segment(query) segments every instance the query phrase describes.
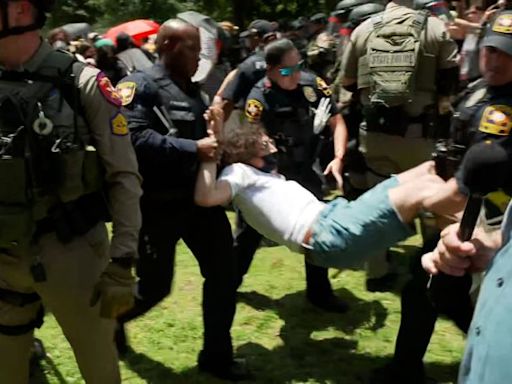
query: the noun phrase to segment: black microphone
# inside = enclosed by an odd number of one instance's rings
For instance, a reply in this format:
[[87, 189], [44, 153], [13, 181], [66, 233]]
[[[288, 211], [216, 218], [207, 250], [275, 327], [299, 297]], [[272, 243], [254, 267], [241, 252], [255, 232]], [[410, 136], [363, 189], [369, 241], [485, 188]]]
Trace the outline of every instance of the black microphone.
[[[466, 204], [462, 219], [459, 227], [458, 236], [461, 241], [467, 241], [471, 239], [475, 227], [482, 207], [484, 196], [491, 192], [495, 191], [504, 185], [509, 173], [510, 167], [507, 153], [502, 146], [490, 140], [473, 145], [469, 148], [464, 157], [460, 167], [463, 176], [462, 181], [463, 185], [469, 190], [470, 195]], [[441, 273], [435, 277], [431, 275], [427, 283], [427, 291], [431, 298], [440, 294], [444, 294], [445, 285], [454, 279], [461, 279], [458, 277], [447, 276]]]
[[463, 177], [462, 182], [469, 189], [470, 195], [466, 204], [462, 219], [460, 224], [458, 236], [460, 240], [465, 241], [471, 239], [475, 227], [482, 207], [484, 196], [491, 192], [495, 191], [504, 185], [510, 169], [508, 154], [502, 146], [490, 140], [488, 140], [471, 146], [465, 155], [461, 165]]

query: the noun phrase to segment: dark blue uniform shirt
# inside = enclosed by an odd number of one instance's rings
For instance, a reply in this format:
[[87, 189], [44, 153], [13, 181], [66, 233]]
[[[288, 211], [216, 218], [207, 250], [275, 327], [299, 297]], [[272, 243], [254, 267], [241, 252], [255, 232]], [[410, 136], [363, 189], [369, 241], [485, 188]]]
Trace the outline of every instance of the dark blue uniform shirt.
[[144, 178], [143, 187], [146, 197], [153, 195], [163, 196], [167, 195], [171, 198], [192, 197], [195, 183], [198, 160], [196, 141], [206, 136], [206, 124], [202, 115], [207, 108], [207, 101], [195, 84], [191, 84], [187, 90], [182, 90], [172, 81], [162, 64], [158, 63], [144, 71], [136, 72], [120, 81], [117, 88], [123, 99], [133, 144], [138, 158], [140, 172]]
[[265, 76], [266, 72], [266, 63], [262, 51], [257, 51], [241, 63], [238, 67], [238, 71], [234, 79], [227, 86], [223, 94], [223, 98], [227, 100], [232, 101], [235, 105], [243, 107], [243, 104], [255, 84]]

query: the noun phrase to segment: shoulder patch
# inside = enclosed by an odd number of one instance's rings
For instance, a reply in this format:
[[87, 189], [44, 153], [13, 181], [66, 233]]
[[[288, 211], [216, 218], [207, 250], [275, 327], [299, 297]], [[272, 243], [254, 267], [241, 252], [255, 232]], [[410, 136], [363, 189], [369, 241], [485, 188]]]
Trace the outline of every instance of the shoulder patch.
[[479, 131], [490, 134], [502, 136], [508, 136], [512, 128], [512, 107], [505, 105], [492, 105], [487, 107], [486, 107], [483, 113], [479, 127]]
[[314, 89], [310, 86], [304, 86], [303, 88], [303, 92], [306, 99], [308, 101], [311, 103], [313, 103], [317, 101], [317, 95]]
[[264, 109], [263, 105], [259, 100], [253, 99], [249, 99], [246, 104], [245, 113], [247, 117], [249, 122], [256, 122], [260, 120], [261, 118], [262, 113]]
[[136, 91], [137, 85], [135, 82], [126, 81], [128, 82], [119, 83], [116, 87], [116, 90], [121, 99], [123, 107], [129, 104], [133, 101]]
[[325, 94], [325, 96], [330, 96], [332, 95], [332, 91], [325, 81], [321, 78], [320, 77], [316, 77], [316, 82], [317, 88]]
[[508, 13], [507, 14], [503, 14], [497, 17], [493, 24], [492, 29], [495, 32], [510, 34], [512, 33], [512, 14]]
[[129, 133], [128, 124], [128, 123], [125, 117], [121, 112], [122, 111], [117, 111], [114, 115], [110, 120], [110, 126], [112, 134], [116, 135], [117, 136], [124, 136], [128, 134]]
[[99, 72], [96, 78], [98, 86], [102, 94], [109, 103], [119, 107], [123, 104], [121, 98], [116, 91], [112, 85], [110, 80], [103, 72]]

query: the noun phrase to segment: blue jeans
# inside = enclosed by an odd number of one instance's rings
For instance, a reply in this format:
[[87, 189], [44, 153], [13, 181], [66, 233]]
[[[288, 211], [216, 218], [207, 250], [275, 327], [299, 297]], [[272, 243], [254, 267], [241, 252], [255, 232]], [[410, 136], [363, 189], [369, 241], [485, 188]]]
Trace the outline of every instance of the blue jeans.
[[354, 201], [348, 201], [342, 198], [335, 199], [326, 206], [313, 226], [313, 234], [309, 249], [306, 253], [307, 260], [314, 264], [326, 267], [348, 268], [360, 264], [362, 260], [383, 252], [392, 245], [412, 235], [415, 231], [407, 224], [402, 222], [391, 203], [388, 196], [388, 190], [398, 185], [397, 177], [391, 177], [373, 188]]

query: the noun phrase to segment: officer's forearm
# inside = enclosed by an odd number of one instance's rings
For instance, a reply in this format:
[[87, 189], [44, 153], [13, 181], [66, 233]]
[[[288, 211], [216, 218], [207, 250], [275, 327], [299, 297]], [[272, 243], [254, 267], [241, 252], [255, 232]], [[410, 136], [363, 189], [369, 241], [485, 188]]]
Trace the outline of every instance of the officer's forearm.
[[346, 125], [340, 113], [331, 118], [330, 123], [331, 129], [333, 130], [334, 146], [334, 151], [335, 157], [341, 159], [344, 157], [347, 145], [348, 133]]

